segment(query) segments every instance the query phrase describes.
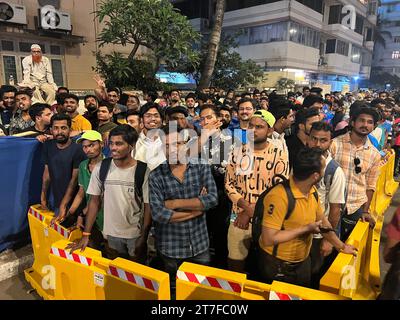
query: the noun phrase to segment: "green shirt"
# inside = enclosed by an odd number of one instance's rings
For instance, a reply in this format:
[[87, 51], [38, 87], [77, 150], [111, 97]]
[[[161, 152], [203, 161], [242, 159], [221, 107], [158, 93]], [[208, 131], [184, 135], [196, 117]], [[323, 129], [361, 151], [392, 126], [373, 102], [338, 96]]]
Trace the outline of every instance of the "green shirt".
[[[90, 199], [90, 195], [86, 193], [89, 185], [91, 174], [88, 167], [89, 163], [89, 159], [86, 160], [82, 161], [79, 166], [78, 181], [79, 186], [82, 186], [85, 192], [86, 203], [88, 204]], [[96, 218], [96, 222], [97, 226], [101, 232], [103, 229], [104, 221], [104, 217], [103, 208], [101, 208], [98, 213]]]

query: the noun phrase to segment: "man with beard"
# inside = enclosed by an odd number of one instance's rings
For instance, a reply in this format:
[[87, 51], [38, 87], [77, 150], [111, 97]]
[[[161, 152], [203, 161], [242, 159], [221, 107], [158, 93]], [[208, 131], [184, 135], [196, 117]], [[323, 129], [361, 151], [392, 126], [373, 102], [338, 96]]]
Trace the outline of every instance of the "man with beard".
[[82, 133], [83, 131], [92, 129], [91, 123], [84, 117], [78, 113], [77, 109], [79, 105], [79, 99], [76, 95], [72, 94], [68, 94], [64, 99], [64, 103], [63, 106], [66, 112], [70, 117], [72, 120], [71, 131], [72, 129], [72, 136], [75, 136]]
[[347, 194], [346, 210], [342, 217], [341, 224], [341, 236], [342, 240], [346, 240], [360, 218], [369, 222], [372, 228], [376, 223], [370, 214], [370, 205], [375, 189], [380, 170], [379, 167], [381, 157], [379, 153], [367, 137], [374, 129], [380, 117], [372, 107], [364, 106], [351, 116], [351, 130], [347, 133], [334, 139], [330, 148], [332, 156], [339, 164], [344, 171], [347, 181]]
[[10, 122], [15, 113], [16, 109], [15, 98], [15, 94], [17, 91], [16, 87], [6, 85], [1, 87], [1, 98], [2, 106], [0, 106], [0, 124], [3, 125], [6, 132], [7, 134], [10, 124]]
[[[73, 202], [68, 211], [69, 215], [79, 214], [76, 225], [82, 229], [84, 228], [84, 220], [88, 210], [88, 205], [90, 201], [90, 196], [87, 192], [92, 172], [93, 172], [97, 164], [103, 160], [102, 148], [103, 146], [102, 137], [100, 133], [92, 130], [88, 130], [75, 142], [81, 144], [84, 152], [88, 159], [81, 162], [79, 166], [78, 180], [79, 190], [75, 197]], [[101, 245], [105, 241], [101, 233], [103, 229], [103, 210], [101, 207], [97, 214], [95, 223], [92, 229], [92, 234], [90, 237], [91, 242], [90, 242], [89, 246], [98, 250], [102, 249]], [[86, 200], [86, 206], [80, 213], [79, 210], [84, 199]]]
[[226, 194], [224, 182], [228, 161], [233, 144], [231, 131], [227, 129], [227, 123], [223, 121], [222, 117], [217, 108], [213, 105], [202, 105], [200, 113], [200, 123], [202, 130], [200, 138], [201, 154], [201, 159], [211, 166], [211, 171], [217, 187], [218, 195], [218, 205], [207, 211], [206, 215], [207, 219], [207, 223], [210, 239], [210, 245], [215, 251], [212, 257], [212, 265], [216, 267], [226, 269], [228, 252], [227, 243], [227, 238], [231, 208], [231, 203]]
[[[33, 96], [36, 101], [52, 105], [55, 99], [55, 95], [57, 88], [53, 78], [50, 60], [42, 55], [41, 47], [37, 44], [32, 44], [31, 49], [31, 55], [26, 57], [22, 60], [23, 72], [23, 82], [18, 86], [24, 87], [28, 87], [34, 90]], [[41, 89], [46, 95], [46, 99], [44, 100], [40, 91]]]
[[181, 98], [180, 94], [178, 90], [174, 89], [175, 90], [171, 90], [169, 94], [169, 108], [171, 108], [176, 107], [181, 105]]
[[[352, 245], [348, 245], [342, 242], [332, 230], [329, 220], [324, 216], [315, 185], [323, 178], [326, 162], [321, 150], [303, 148], [296, 156], [293, 169], [293, 174], [288, 182], [275, 186], [268, 192], [263, 200], [263, 211], [262, 231], [259, 241], [260, 246], [258, 264], [262, 280], [270, 284], [274, 280], [306, 287], [310, 286], [311, 275], [310, 250], [312, 243], [312, 235], [319, 232], [325, 227], [327, 232], [322, 233], [324, 238], [328, 241], [339, 251], [343, 253], [356, 255], [356, 250]], [[289, 194], [291, 194], [295, 203], [294, 208], [288, 218]]]
[[[151, 224], [151, 220], [149, 203], [148, 170], [143, 170], [141, 194], [135, 180], [140, 178], [136, 170], [141, 170], [138, 162], [131, 157], [138, 135], [136, 131], [128, 125], [121, 125], [110, 131], [110, 139], [111, 159], [105, 159], [95, 167], [91, 175], [87, 191], [90, 197], [83, 236], [79, 241], [68, 246], [73, 251], [79, 249], [84, 250], [88, 244], [97, 215], [101, 208], [102, 202], [104, 207], [104, 225], [103, 232], [107, 237], [108, 246], [113, 252], [108, 253], [110, 259], [121, 257], [142, 263], [146, 255], [146, 243]], [[104, 176], [102, 175], [103, 169], [107, 169]]]
[[295, 114], [292, 108], [293, 105], [287, 100], [272, 100], [270, 111], [276, 120], [274, 126], [274, 131], [272, 134], [271, 142], [280, 150], [283, 161], [286, 168], [282, 174], [287, 177], [289, 176], [289, 151], [286, 143], [285, 136], [285, 131], [291, 127], [294, 122], [295, 118]]
[[196, 105], [196, 96], [194, 93], [190, 92], [186, 97], [185, 100], [185, 104], [188, 110], [188, 113], [187, 120], [193, 124], [194, 124], [195, 121], [199, 119], [199, 115], [195, 107]]
[[299, 151], [302, 148], [306, 145], [310, 132], [311, 127], [314, 122], [320, 121], [319, 110], [312, 108], [307, 109], [302, 109], [296, 113], [295, 125], [296, 133], [286, 138], [286, 142], [289, 153], [289, 164], [292, 169], [294, 161], [296, 155]]
[[[70, 138], [71, 126], [71, 118], [65, 114], [57, 114], [52, 116], [50, 125], [52, 130], [53, 140], [46, 141], [43, 146], [43, 159], [45, 166], [43, 177], [41, 197], [41, 205], [44, 210], [53, 209], [57, 221], [62, 221], [67, 213], [67, 208], [77, 192], [78, 172], [79, 164], [86, 158], [81, 146], [72, 142]], [[50, 207], [48, 204], [48, 196], [49, 186], [53, 195], [54, 201]]]
[[232, 118], [232, 109], [226, 106], [223, 106], [219, 108], [219, 115], [221, 119], [222, 123], [221, 129], [227, 129], [229, 126], [231, 122]]
[[239, 122], [235, 125], [231, 122], [230, 129], [234, 131], [235, 138], [243, 144], [247, 144], [247, 131], [250, 119], [255, 111], [255, 106], [253, 100], [250, 98], [243, 98], [237, 103], [238, 109], [238, 118]]
[[32, 137], [36, 137], [37, 141], [44, 142], [48, 140], [48, 139], [52, 137], [50, 130], [50, 124], [51, 118], [53, 114], [50, 106], [46, 104], [37, 103], [32, 105], [29, 111], [30, 118], [34, 121], [34, 125], [30, 127], [25, 129], [24, 132], [29, 132], [29, 131], [37, 133], [34, 135], [29, 135]]
[[15, 103], [17, 107], [17, 110], [10, 122], [9, 134], [11, 135], [23, 132], [25, 129], [30, 127], [34, 125], [34, 121], [31, 118], [29, 114], [29, 110], [31, 106], [31, 96], [25, 91], [20, 91], [15, 94]]
[[99, 102], [96, 96], [94, 95], [86, 95], [84, 98], [84, 103], [85, 107], [87, 110], [83, 115], [91, 124], [93, 130], [96, 130], [98, 127], [98, 123], [99, 121], [97, 117], [98, 106], [98, 102]]
[[238, 272], [245, 272], [245, 262], [248, 255], [251, 244], [252, 236], [252, 231], [251, 220], [253, 216], [256, 202], [260, 194], [272, 185], [272, 179], [276, 173], [281, 174], [284, 169], [278, 148], [269, 141], [271, 137], [274, 129], [275, 119], [271, 113], [265, 110], [257, 110], [252, 116], [249, 122], [249, 139], [249, 143], [234, 151], [227, 167], [227, 171], [225, 181], [225, 188], [228, 196], [233, 204], [228, 232], [228, 265], [230, 270]]
[[[337, 236], [340, 237], [340, 217], [346, 201], [346, 177], [340, 165], [333, 159], [329, 151], [332, 141], [332, 127], [324, 121], [313, 123], [307, 145], [312, 148], [318, 148], [322, 150], [325, 160], [324, 177], [316, 185], [320, 201], [324, 210], [324, 214], [328, 219]], [[312, 276], [312, 287], [319, 289], [319, 280], [322, 275], [327, 269], [333, 261], [336, 256], [333, 252], [333, 247], [331, 243], [323, 238], [321, 234], [313, 234], [313, 241], [310, 253]]]

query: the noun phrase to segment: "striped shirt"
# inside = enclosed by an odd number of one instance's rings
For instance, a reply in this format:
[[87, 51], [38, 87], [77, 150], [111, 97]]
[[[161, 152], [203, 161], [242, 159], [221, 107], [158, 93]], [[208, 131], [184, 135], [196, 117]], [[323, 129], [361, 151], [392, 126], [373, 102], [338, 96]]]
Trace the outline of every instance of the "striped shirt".
[[[354, 145], [350, 138], [350, 132], [347, 133], [334, 139], [333, 139], [330, 151], [334, 159], [339, 163], [345, 174], [347, 182], [347, 199], [346, 204], [348, 214], [353, 214], [368, 201], [366, 191], [371, 190], [375, 191], [376, 185], [380, 170], [380, 165], [381, 157], [378, 151], [371, 143], [368, 138], [363, 146], [357, 147]], [[356, 158], [360, 159], [361, 172], [356, 175], [355, 168], [356, 166], [354, 162]]]

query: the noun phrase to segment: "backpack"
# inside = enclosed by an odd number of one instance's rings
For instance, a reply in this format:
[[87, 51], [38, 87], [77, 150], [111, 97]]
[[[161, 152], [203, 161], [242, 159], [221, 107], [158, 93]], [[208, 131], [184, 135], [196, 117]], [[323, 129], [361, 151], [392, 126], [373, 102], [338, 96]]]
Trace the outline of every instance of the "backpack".
[[[147, 164], [138, 160], [137, 159], [137, 164], [135, 172], [134, 181], [135, 185], [134, 190], [135, 188], [135, 196], [136, 202], [140, 204], [142, 202], [143, 196], [143, 187], [144, 179], [147, 168]], [[103, 193], [104, 191], [104, 185], [106, 178], [108, 174], [112, 159], [113, 158], [106, 158], [102, 160], [100, 167], [99, 174], [99, 178], [101, 182], [102, 186], [101, 188]]]
[[[333, 182], [333, 179], [337, 169], [340, 167], [339, 163], [334, 159], [332, 159], [327, 166], [325, 170], [324, 178], [323, 178], [325, 186], [326, 197], [325, 198], [325, 204], [324, 208], [326, 211], [327, 207], [327, 203], [329, 196], [330, 189]], [[343, 212], [346, 206], [346, 203], [345, 202], [342, 206], [342, 210]], [[345, 201], [347, 198], [347, 187], [345, 190]]]
[[[256, 203], [254, 214], [252, 220], [252, 242], [255, 247], [259, 247], [259, 241], [262, 231], [262, 224], [264, 212], [264, 199], [267, 194], [278, 185], [282, 185], [283, 186], [288, 199], [288, 206], [286, 214], [280, 230], [284, 230], [284, 221], [289, 219], [295, 207], [295, 199], [292, 191], [291, 190], [289, 180], [285, 177], [278, 174], [273, 177], [272, 181], [272, 185], [263, 192], [259, 197]], [[275, 244], [273, 250], [273, 256], [277, 256], [278, 244]], [[318, 203], [318, 194], [316, 190], [313, 195]], [[277, 179], [280, 179], [280, 181], [276, 182]]]

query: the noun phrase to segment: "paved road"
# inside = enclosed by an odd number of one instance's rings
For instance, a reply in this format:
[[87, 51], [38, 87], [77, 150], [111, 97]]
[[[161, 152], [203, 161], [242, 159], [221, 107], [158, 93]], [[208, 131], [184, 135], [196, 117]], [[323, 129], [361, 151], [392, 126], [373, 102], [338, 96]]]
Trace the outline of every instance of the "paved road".
[[[19, 275], [4, 281], [0, 282], [0, 300], [40, 300], [41, 298], [34, 291], [30, 293], [31, 286], [25, 280], [23, 273]], [[385, 214], [384, 225], [387, 225], [390, 221], [395, 211], [400, 205], [400, 190], [395, 195], [390, 206]], [[389, 268], [389, 265], [384, 262], [382, 258], [383, 247], [386, 240], [385, 233], [382, 233], [381, 246], [380, 262], [381, 270], [381, 277], [382, 282]]]

